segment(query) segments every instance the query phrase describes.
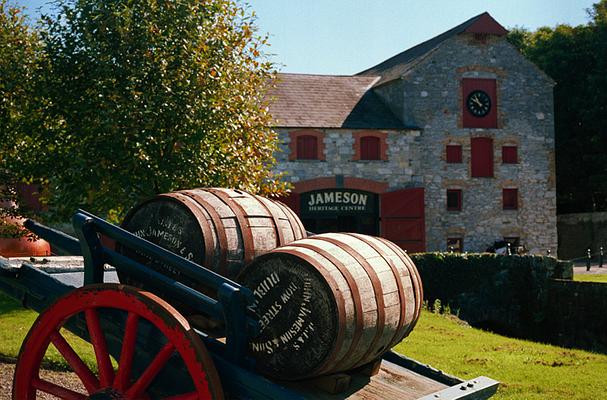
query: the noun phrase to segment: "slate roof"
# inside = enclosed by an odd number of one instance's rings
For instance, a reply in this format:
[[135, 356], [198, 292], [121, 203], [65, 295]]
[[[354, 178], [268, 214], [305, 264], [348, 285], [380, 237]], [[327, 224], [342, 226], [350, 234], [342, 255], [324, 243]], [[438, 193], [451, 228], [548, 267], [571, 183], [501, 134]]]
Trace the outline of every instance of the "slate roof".
[[487, 26], [496, 34], [504, 34], [508, 31], [498, 23], [486, 12], [484, 12], [441, 34], [400, 53], [372, 67], [357, 74], [357, 76], [380, 76], [381, 78], [376, 82], [376, 86], [400, 78], [421, 59], [439, 46], [444, 41], [458, 34], [466, 32], [479, 32], [475, 28], [480, 24]]
[[375, 129], [414, 129], [418, 127], [405, 126], [402, 122], [377, 95], [372, 88], [387, 82], [398, 79], [436, 49], [444, 41], [458, 34], [466, 32], [503, 35], [508, 32], [486, 12], [476, 16], [453, 28], [429, 40], [413, 47], [353, 76], [317, 75], [284, 73], [279, 74], [275, 89], [270, 92], [270, 96], [275, 99], [270, 102], [270, 111], [275, 121], [275, 126], [284, 127]]
[[270, 111], [275, 121], [275, 126], [288, 127], [371, 129], [403, 129], [407, 127], [401, 122], [371, 89], [380, 78], [375, 76], [346, 76], [281, 73], [278, 77], [275, 89], [270, 92], [270, 96], [276, 99], [270, 102]]

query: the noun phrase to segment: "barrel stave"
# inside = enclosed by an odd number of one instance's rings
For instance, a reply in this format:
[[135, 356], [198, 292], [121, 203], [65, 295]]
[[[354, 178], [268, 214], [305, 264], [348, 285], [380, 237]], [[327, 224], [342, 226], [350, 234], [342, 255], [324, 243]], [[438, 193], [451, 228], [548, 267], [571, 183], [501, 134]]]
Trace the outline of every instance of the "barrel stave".
[[[256, 283], [251, 281], [250, 276], [260, 275], [260, 267], [268, 270], [266, 264], [273, 264], [273, 272], [280, 271], [282, 281], [288, 281], [290, 274], [298, 275], [316, 272], [325, 280], [328, 296], [335, 299], [337, 316], [327, 316], [341, 321], [332, 335], [335, 339], [330, 348], [307, 349], [303, 345], [296, 351], [292, 348], [275, 348], [275, 353], [286, 352], [292, 356], [279, 359], [282, 365], [268, 365], [280, 358], [261, 357], [252, 350], [253, 357], [257, 358], [262, 372], [281, 379], [301, 378], [349, 370], [373, 361], [399, 341], [408, 333], [418, 315], [418, 306], [422, 301], [416, 297], [421, 291], [413, 273], [415, 266], [408, 263], [408, 259], [380, 239], [358, 234], [323, 234], [292, 242], [261, 257], [243, 271], [240, 282], [250, 287]], [[312, 351], [316, 356], [323, 355], [323, 361], [303, 367], [299, 361], [307, 351]], [[284, 255], [288, 254], [288, 267], [281, 266]], [[271, 324], [289, 320], [283, 316], [273, 320]], [[279, 332], [286, 328], [279, 326], [267, 328]], [[316, 318], [323, 319], [316, 312], [316, 301], [312, 310]], [[270, 289], [263, 296], [277, 296]], [[264, 314], [264, 307], [260, 305], [258, 311]]]

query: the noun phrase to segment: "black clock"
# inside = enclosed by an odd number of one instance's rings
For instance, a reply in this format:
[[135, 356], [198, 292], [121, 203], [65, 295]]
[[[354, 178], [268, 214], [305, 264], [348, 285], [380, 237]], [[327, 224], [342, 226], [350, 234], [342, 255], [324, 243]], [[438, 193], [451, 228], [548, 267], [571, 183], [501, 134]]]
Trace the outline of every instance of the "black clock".
[[491, 108], [491, 100], [488, 94], [481, 90], [475, 90], [470, 93], [467, 98], [466, 103], [467, 108], [472, 115], [476, 117], [484, 117], [490, 112]]

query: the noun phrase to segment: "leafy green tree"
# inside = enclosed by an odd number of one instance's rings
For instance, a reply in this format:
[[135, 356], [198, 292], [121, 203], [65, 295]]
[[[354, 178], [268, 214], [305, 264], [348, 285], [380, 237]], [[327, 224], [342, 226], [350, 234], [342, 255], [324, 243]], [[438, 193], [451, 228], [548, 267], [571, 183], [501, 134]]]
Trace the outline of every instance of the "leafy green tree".
[[607, 210], [607, 56], [607, 0], [601, 0], [588, 11], [591, 21], [587, 24], [574, 27], [566, 25], [559, 25], [554, 28], [543, 27], [532, 33], [520, 28], [513, 29], [509, 35], [509, 40], [542, 69], [556, 81], [555, 94], [556, 163], [557, 169], [557, 196], [559, 213]]
[[143, 0], [57, 0], [55, 16], [43, 18], [40, 33], [48, 63], [46, 70], [38, 85], [46, 100], [45, 117], [60, 123], [42, 126], [30, 133], [25, 168], [33, 178], [45, 178], [47, 183], [46, 201], [56, 216], [67, 217], [79, 206], [115, 220], [137, 202], [152, 195], [177, 189], [204, 186], [234, 187], [265, 194], [281, 193], [286, 187], [271, 171], [277, 136], [270, 128], [270, 116], [264, 104], [264, 91], [273, 76], [273, 66], [263, 55], [267, 40], [256, 33], [253, 13], [231, 0], [191, 0], [169, 1]]
[[43, 120], [41, 111], [44, 103], [36, 89], [39, 73], [44, 59], [40, 42], [36, 32], [27, 25], [22, 9], [5, 0], [0, 0], [0, 236], [18, 236], [22, 232], [11, 224], [6, 224], [5, 217], [15, 216], [18, 212], [23, 214], [25, 210], [17, 210], [14, 205], [18, 198], [15, 188], [25, 177], [24, 169], [20, 165], [29, 132], [33, 130], [35, 125]]

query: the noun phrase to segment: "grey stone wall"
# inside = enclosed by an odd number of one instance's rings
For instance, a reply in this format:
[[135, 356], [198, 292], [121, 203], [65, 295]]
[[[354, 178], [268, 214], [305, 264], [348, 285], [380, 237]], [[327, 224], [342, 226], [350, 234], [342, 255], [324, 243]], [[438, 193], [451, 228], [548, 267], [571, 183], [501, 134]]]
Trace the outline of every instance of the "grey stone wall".
[[[376, 88], [376, 92], [389, 104], [401, 104], [406, 99], [400, 115], [404, 122], [423, 128], [420, 140], [421, 168], [420, 172], [426, 192], [426, 234], [428, 250], [445, 250], [447, 237], [463, 237], [466, 251], [483, 251], [497, 239], [509, 236], [519, 236], [523, 245], [533, 253], [542, 253], [549, 249], [554, 253], [557, 247], [555, 178], [554, 171], [554, 135], [552, 81], [502, 38], [491, 37], [484, 43], [474, 41], [472, 34], [462, 34], [447, 40], [425, 57], [400, 80]], [[498, 129], [478, 129], [462, 128], [461, 115], [462, 104], [460, 83], [462, 78], [494, 78], [497, 84]], [[490, 137], [494, 142], [494, 178], [470, 178], [470, 139], [477, 136]], [[463, 208], [461, 212], [446, 212], [446, 192], [448, 188], [463, 189]], [[519, 210], [502, 210], [502, 191], [503, 187], [519, 189]], [[463, 145], [463, 164], [447, 164], [445, 160], [445, 147], [449, 142]], [[519, 164], [501, 164], [501, 148], [504, 143], [518, 145]]]
[[325, 160], [289, 160], [290, 129], [277, 129], [280, 143], [280, 150], [276, 155], [277, 162], [276, 172], [286, 172], [286, 180], [293, 183], [311, 179], [341, 175], [345, 177], [354, 177], [389, 183], [390, 188], [418, 187], [422, 185], [421, 168], [421, 158], [419, 142], [420, 136], [420, 131], [413, 130], [399, 131], [388, 131], [387, 143], [388, 161], [375, 160], [353, 161], [354, 151], [353, 129], [314, 129], [324, 133], [324, 144]]

